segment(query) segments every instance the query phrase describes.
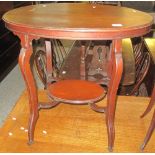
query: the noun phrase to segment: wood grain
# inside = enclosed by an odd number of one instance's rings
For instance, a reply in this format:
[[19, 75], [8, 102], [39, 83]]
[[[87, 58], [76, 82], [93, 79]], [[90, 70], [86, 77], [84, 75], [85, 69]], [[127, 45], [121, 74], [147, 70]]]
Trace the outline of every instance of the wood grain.
[[61, 80], [57, 82], [48, 86], [48, 89], [49, 95], [58, 101], [70, 103], [80, 104], [96, 102], [102, 99], [105, 95], [105, 93], [104, 88], [103, 88], [99, 85], [94, 82], [90, 81], [82, 80]]
[[52, 4], [47, 4], [33, 5], [12, 10], [4, 14], [3, 19], [5, 22], [7, 28], [15, 32], [20, 32], [39, 36], [44, 37], [51, 38], [51, 36], [54, 38], [78, 40], [90, 40], [97, 39], [104, 40], [119, 38], [124, 38], [144, 35], [149, 32], [152, 24], [153, 20], [152, 16], [146, 13], [136, 10], [124, 7], [113, 6], [109, 5], [101, 5], [85, 3], [50, 3]]
[[[12, 22], [12, 24], [21, 25], [23, 25], [27, 27], [31, 27], [44, 29], [65, 29], [70, 30], [68, 29], [73, 29], [77, 30], [82, 28], [89, 32], [90, 29], [96, 30], [94, 29], [101, 30], [99, 29], [106, 31], [105, 28], [114, 29], [118, 29], [117, 23], [118, 24], [122, 24], [123, 28], [131, 28], [135, 27], [135, 28], [148, 25], [153, 19], [150, 15], [140, 11], [124, 7], [112, 6], [107, 5], [103, 5], [84, 3], [53, 3], [49, 4], [32, 5], [16, 9], [10, 11], [5, 14], [4, 18], [6, 22]], [[114, 27], [113, 24], [117, 24]], [[46, 17], [47, 18], [42, 18], [42, 17]], [[31, 18], [33, 15], [33, 19]]]
[[[94, 112], [86, 105], [79, 105], [61, 104], [53, 109], [47, 110], [41, 110], [39, 119], [36, 126], [35, 137], [35, 142], [32, 146], [27, 145], [27, 133], [20, 129], [22, 127], [27, 128], [28, 118], [29, 113], [28, 109], [28, 97], [26, 91], [20, 97], [12, 111], [9, 115], [0, 131], [0, 152], [76, 152], [80, 153], [85, 152], [107, 152], [107, 132], [104, 114]], [[147, 130], [152, 117], [153, 111], [144, 118], [140, 120], [140, 116], [145, 109], [149, 101], [149, 98], [139, 97], [130, 97], [118, 96], [118, 102], [116, 112], [116, 119], [115, 123], [116, 131], [115, 143], [114, 152], [140, 152], [139, 147], [143, 140]], [[149, 142], [144, 151], [145, 152], [155, 152], [155, 147], [154, 143], [155, 139], [155, 134], [153, 134]], [[47, 97], [44, 91], [39, 91], [39, 101], [48, 101]], [[105, 105], [105, 101], [98, 103], [100, 105]], [[10, 131], [13, 135], [11, 136], [7, 135]], [[17, 119], [15, 120], [11, 119], [14, 117]]]

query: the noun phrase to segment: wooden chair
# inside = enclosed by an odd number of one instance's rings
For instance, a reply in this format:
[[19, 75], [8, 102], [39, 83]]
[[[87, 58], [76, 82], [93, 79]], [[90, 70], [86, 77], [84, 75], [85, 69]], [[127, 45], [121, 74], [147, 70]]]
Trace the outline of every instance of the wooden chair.
[[130, 94], [128, 95], [137, 95], [139, 94], [139, 90], [138, 90], [140, 86], [144, 80], [148, 72], [150, 65], [151, 60], [150, 55], [148, 51], [149, 50], [145, 50], [145, 45], [143, 39], [144, 38], [137, 38], [141, 41], [137, 41], [139, 42], [135, 44], [133, 42], [133, 48], [135, 59], [135, 83], [131, 90]]
[[34, 43], [33, 47], [34, 53], [34, 67], [37, 74], [42, 83], [43, 83], [44, 87], [45, 88], [46, 88], [47, 82], [47, 73], [46, 62], [47, 60], [50, 61], [52, 57], [53, 68], [52, 69], [52, 75], [51, 82], [54, 81], [52, 82], [56, 81], [56, 80], [58, 76], [62, 66], [65, 58], [66, 58], [67, 54], [67, 53], [63, 45], [59, 39], [51, 39], [50, 41], [52, 45], [51, 47], [53, 52], [50, 54], [51, 58], [46, 59], [45, 39], [40, 39], [40, 40], [35, 43]]
[[[155, 38], [144, 38], [144, 42], [146, 46], [147, 47], [152, 59], [153, 63], [153, 71], [155, 68]], [[153, 132], [155, 128], [155, 111], [154, 111], [152, 119], [149, 127], [144, 140], [142, 146], [141, 144], [141, 149], [143, 150], [150, 139]], [[155, 85], [154, 83], [154, 87], [152, 92], [151, 99], [148, 105], [148, 106], [145, 111], [141, 116], [141, 118], [142, 118], [148, 114], [152, 109], [155, 103]]]

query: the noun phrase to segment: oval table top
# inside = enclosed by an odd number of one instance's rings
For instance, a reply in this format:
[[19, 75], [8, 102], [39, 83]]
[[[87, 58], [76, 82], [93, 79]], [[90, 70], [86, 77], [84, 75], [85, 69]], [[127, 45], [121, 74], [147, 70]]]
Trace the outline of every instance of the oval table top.
[[10, 11], [4, 14], [3, 19], [5, 21], [6, 25], [10, 30], [24, 33], [28, 33], [41, 36], [47, 37], [73, 39], [105, 39], [124, 38], [138, 36], [142, 35], [150, 31], [150, 28], [153, 22], [152, 16], [148, 14], [134, 9], [123, 7], [116, 6], [95, 4], [85, 3], [50, 3], [48, 4], [44, 4], [34, 5], [18, 8]]

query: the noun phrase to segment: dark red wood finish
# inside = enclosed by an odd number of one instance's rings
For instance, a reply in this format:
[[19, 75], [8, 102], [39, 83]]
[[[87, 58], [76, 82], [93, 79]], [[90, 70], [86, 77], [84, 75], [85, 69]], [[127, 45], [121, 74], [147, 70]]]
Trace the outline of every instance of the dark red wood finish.
[[113, 6], [82, 3], [73, 4], [69, 3], [67, 4], [55, 3], [53, 4], [43, 4], [19, 8], [8, 12], [3, 16], [7, 28], [13, 31], [21, 40], [22, 49], [19, 58], [19, 64], [24, 78], [26, 83], [29, 94], [30, 115], [29, 128], [29, 143], [33, 142], [33, 138], [35, 125], [39, 115], [38, 110], [38, 101], [37, 90], [32, 72], [30, 66], [30, 60], [32, 53], [32, 40], [42, 37], [46, 38], [61, 39], [84, 40], [113, 40], [110, 53], [110, 65], [108, 66], [109, 70], [108, 74], [110, 78], [110, 80], [107, 98], [106, 120], [107, 124], [108, 138], [108, 146], [110, 151], [113, 149], [115, 133], [114, 124], [114, 120], [116, 105], [117, 90], [119, 85], [122, 74], [123, 67], [122, 56], [122, 39], [125, 38], [139, 36], [143, 35], [149, 32], [154, 19], [149, 15], [140, 11], [123, 7]]

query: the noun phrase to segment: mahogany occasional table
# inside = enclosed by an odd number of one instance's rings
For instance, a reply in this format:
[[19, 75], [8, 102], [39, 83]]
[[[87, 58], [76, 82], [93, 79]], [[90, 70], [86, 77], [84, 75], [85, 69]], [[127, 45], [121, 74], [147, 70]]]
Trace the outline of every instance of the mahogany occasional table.
[[[49, 85], [48, 93], [57, 101], [44, 106], [38, 102], [38, 98], [37, 89], [30, 65], [30, 60], [33, 53], [32, 40], [42, 38], [78, 40], [112, 40], [108, 67], [108, 73], [109, 81], [107, 95], [107, 106], [105, 110], [108, 136], [108, 145], [109, 151], [112, 151], [114, 144], [115, 131], [114, 126], [114, 121], [116, 105], [117, 90], [121, 79], [123, 66], [122, 55], [122, 39], [125, 38], [141, 36], [149, 32], [154, 19], [146, 13], [132, 9], [123, 7], [82, 3], [55, 3], [53, 4], [42, 4], [23, 7], [9, 11], [3, 17], [7, 28], [20, 38], [22, 47], [19, 58], [19, 63], [27, 88], [29, 95], [30, 116], [29, 123], [29, 130], [28, 134], [29, 138], [29, 143], [33, 143], [35, 125], [39, 115], [39, 108], [48, 108], [53, 106], [63, 99], [60, 97], [68, 97], [64, 100], [76, 104], [86, 103], [85, 101], [91, 100], [92, 92], [88, 90], [95, 88], [97, 93], [92, 100], [97, 101], [103, 98], [104, 92], [99, 85], [85, 81], [76, 80], [66, 81], [65, 82], [61, 80], [55, 83], [53, 87]], [[88, 94], [83, 94], [82, 93], [76, 101], [76, 96], [73, 91], [70, 91], [69, 97], [63, 94], [63, 90], [68, 90], [68, 84], [75, 86], [79, 86], [80, 90], [80, 85], [88, 91]], [[48, 43], [47, 41], [47, 50], [49, 50]], [[59, 94], [58, 88], [62, 92]]]

